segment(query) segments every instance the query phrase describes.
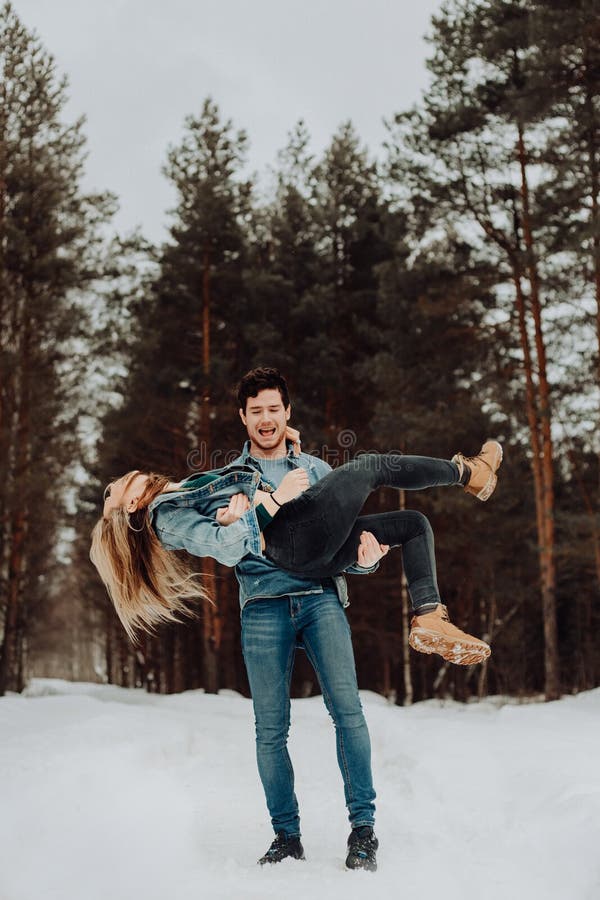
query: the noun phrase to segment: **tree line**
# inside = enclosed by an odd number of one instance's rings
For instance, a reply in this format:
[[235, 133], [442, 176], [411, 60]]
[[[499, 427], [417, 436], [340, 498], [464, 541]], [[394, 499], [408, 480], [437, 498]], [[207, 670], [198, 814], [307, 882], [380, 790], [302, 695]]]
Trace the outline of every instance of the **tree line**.
[[[340, 125], [323, 152], [315, 156], [306, 124], [294, 124], [276, 163], [271, 192], [246, 174], [248, 138], [208, 97], [185, 121], [183, 137], [166, 151], [163, 171], [177, 194], [165, 243], [153, 247], [139, 232], [122, 238], [110, 232], [116, 197], [84, 194], [80, 186], [85, 150], [83, 122], [65, 123], [68, 89], [51, 56], [6, 2], [0, 12], [0, 690], [21, 690], [31, 672], [108, 681], [160, 691], [231, 688], [247, 692], [239, 644], [239, 608], [234, 574], [208, 559], [192, 560], [209, 578], [217, 606], [203, 608], [198, 620], [128, 643], [86, 555], [103, 485], [133, 467], [181, 476], [231, 460], [245, 440], [233, 398], [237, 379], [253, 365], [277, 365], [290, 381], [294, 425], [302, 431], [304, 449], [325, 455], [333, 465], [362, 450], [394, 450], [438, 456], [476, 452], [483, 437], [497, 436], [506, 447], [499, 488], [489, 504], [477, 504], [457, 490], [403, 495], [383, 490], [369, 501], [373, 510], [404, 503], [427, 513], [436, 532], [439, 585], [457, 624], [492, 640], [494, 653], [485, 667], [464, 671], [407, 652], [407, 605], [400, 551], [393, 551], [374, 576], [350, 579], [350, 609], [360, 685], [406, 702], [427, 697], [544, 693], [548, 699], [598, 685], [600, 316], [600, 3], [596, 0], [448, 0], [430, 24], [429, 87], [414, 108], [389, 115], [386, 144], [375, 159], [350, 122]], [[311, 669], [301, 660], [293, 677], [296, 694], [316, 690]]]

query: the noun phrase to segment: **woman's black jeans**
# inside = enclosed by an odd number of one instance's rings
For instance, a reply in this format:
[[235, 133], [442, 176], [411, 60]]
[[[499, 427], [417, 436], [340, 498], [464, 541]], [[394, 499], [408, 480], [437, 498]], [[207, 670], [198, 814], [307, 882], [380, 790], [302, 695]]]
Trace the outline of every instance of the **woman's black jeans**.
[[451, 485], [459, 483], [459, 469], [453, 461], [425, 457], [390, 454], [365, 454], [331, 472], [296, 498], [285, 504], [265, 530], [266, 556], [279, 567], [306, 576], [322, 578], [338, 574], [356, 562], [361, 531], [371, 531], [380, 543], [402, 547], [404, 568], [413, 608], [423, 611], [441, 602], [437, 583], [433, 532], [428, 520], [422, 513], [412, 510], [404, 510], [361, 516], [360, 512], [369, 494], [383, 485], [407, 490], [419, 490], [429, 487]]

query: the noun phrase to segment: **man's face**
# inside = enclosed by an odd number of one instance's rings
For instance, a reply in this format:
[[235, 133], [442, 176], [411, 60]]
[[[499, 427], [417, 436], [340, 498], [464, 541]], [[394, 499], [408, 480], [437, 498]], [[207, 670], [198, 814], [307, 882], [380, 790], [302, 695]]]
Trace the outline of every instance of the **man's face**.
[[240, 416], [247, 430], [251, 443], [256, 447], [265, 452], [270, 452], [281, 449], [285, 449], [285, 435], [287, 423], [290, 417], [291, 407], [284, 407], [281, 395], [277, 389], [264, 389], [255, 397], [248, 398], [245, 411], [240, 409]]

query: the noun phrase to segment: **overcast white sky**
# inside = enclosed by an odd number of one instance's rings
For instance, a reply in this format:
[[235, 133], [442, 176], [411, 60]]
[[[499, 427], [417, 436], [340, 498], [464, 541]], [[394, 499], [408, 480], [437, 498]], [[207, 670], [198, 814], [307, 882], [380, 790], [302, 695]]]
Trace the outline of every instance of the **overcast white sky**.
[[250, 168], [264, 175], [296, 121], [303, 117], [313, 137], [313, 151], [320, 152], [340, 123], [351, 117], [363, 141], [376, 153], [384, 137], [382, 119], [413, 104], [427, 83], [424, 39], [431, 15], [440, 8], [440, 0], [220, 0], [13, 0], [14, 7], [28, 28], [35, 29], [70, 81], [68, 117], [86, 114], [89, 155], [85, 187], [116, 192], [122, 205], [115, 224], [121, 232], [139, 225], [149, 239], [162, 240], [167, 222], [166, 210], [174, 204], [174, 195], [160, 171], [169, 145], [179, 140], [185, 115], [198, 113], [208, 94], [219, 104], [222, 114], [250, 134]]

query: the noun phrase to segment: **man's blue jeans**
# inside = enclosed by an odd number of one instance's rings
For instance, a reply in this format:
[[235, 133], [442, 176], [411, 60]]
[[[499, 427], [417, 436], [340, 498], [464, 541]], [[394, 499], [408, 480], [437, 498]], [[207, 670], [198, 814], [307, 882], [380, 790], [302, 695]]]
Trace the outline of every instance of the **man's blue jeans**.
[[372, 782], [370, 738], [359, 698], [349, 623], [335, 591], [327, 588], [323, 593], [256, 600], [249, 602], [242, 611], [242, 647], [253, 700], [256, 728], [256, 745], [258, 768], [274, 830], [282, 830], [288, 835], [300, 835], [299, 809], [294, 790], [294, 772], [287, 748], [287, 740], [290, 723], [290, 684], [296, 646], [302, 644], [317, 675], [325, 703], [335, 725], [338, 762], [342, 775], [349, 818], [353, 827], [374, 824], [375, 793]]

